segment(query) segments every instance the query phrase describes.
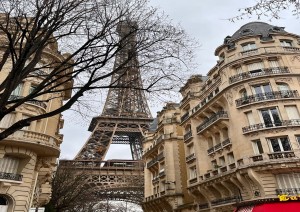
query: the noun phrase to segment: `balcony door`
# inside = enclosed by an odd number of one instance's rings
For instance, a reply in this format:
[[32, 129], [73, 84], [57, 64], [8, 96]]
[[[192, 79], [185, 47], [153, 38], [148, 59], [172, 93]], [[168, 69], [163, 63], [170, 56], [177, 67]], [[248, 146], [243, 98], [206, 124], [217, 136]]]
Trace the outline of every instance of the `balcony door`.
[[279, 113], [277, 109], [278, 108], [267, 108], [269, 109], [264, 109], [260, 110], [261, 114], [261, 118], [265, 127], [269, 127], [280, 126], [282, 125], [282, 122], [280, 118]]
[[274, 97], [273, 93], [272, 92], [271, 86], [268, 84], [261, 84], [263, 85], [259, 85], [253, 86], [254, 93], [256, 94], [256, 98], [259, 102], [260, 101], [264, 99], [273, 99]]

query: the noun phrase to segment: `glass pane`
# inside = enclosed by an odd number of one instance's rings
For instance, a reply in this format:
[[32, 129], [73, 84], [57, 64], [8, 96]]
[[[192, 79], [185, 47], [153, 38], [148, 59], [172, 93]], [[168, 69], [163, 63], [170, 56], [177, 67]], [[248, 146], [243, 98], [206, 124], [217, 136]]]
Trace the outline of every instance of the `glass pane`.
[[255, 86], [254, 89], [256, 94], [260, 94], [263, 93], [262, 88], [261, 90], [261, 86]]
[[261, 110], [262, 117], [265, 125], [267, 127], [272, 127], [273, 125], [273, 123], [271, 117], [269, 113], [269, 110]]
[[276, 139], [270, 139], [271, 144], [272, 146], [273, 152], [281, 152], [280, 146], [278, 140]]
[[283, 148], [283, 151], [290, 151], [291, 150], [291, 146], [290, 145], [287, 137], [282, 137], [284, 138], [280, 138], [281, 143]]
[[261, 143], [261, 141], [260, 140], [256, 141], [256, 142], [259, 154], [262, 154], [263, 153], [263, 149]]
[[274, 122], [275, 126], [281, 126], [282, 125], [278, 112], [276, 108], [272, 108], [274, 109], [270, 109]]
[[264, 94], [265, 93], [267, 93], [272, 92], [271, 88], [269, 84], [265, 85], [263, 85]]

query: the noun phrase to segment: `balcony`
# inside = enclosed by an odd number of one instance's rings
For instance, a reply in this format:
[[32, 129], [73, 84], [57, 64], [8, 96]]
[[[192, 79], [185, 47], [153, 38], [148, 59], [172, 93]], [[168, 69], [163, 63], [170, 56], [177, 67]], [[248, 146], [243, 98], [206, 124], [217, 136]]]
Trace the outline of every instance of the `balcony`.
[[181, 118], [181, 123], [185, 121], [189, 118], [189, 111], [185, 113]]
[[[24, 103], [28, 104], [32, 104], [42, 108], [45, 109], [47, 108], [47, 104], [39, 100], [33, 99], [32, 100], [28, 100]], [[12, 95], [9, 97], [9, 100], [16, 100], [24, 98], [22, 96]]]
[[152, 179], [152, 183], [155, 184], [159, 182], [159, 177], [157, 177], [159, 176], [155, 177]]
[[226, 111], [220, 111], [218, 112], [209, 118], [201, 124], [196, 128], [197, 132], [198, 133], [202, 132], [205, 129], [211, 125], [215, 122], [221, 119], [228, 119], [228, 115]]
[[154, 158], [149, 162], [147, 164], [147, 168], [149, 168], [155, 165], [161, 160], [164, 158], [164, 153], [162, 152]]
[[[8, 136], [8, 139], [13, 140], [17, 142], [23, 142], [24, 145], [32, 145], [34, 144], [39, 146], [39, 148], [43, 148], [41, 147], [44, 146], [46, 151], [45, 150], [43, 154], [48, 155], [57, 154], [59, 151], [59, 146], [61, 142], [62, 141], [58, 139], [49, 135], [33, 131], [25, 130], [19, 130]], [[4, 131], [6, 129], [4, 128], [0, 128], [0, 131]]]
[[220, 143], [212, 147], [207, 150], [208, 155], [212, 154], [217, 151], [222, 150], [224, 149], [222, 148], [230, 147], [232, 144], [230, 139], [228, 137], [227, 139]]
[[244, 51], [241, 52], [241, 56], [248, 56], [253, 55], [258, 53], [258, 49], [256, 48], [254, 49], [252, 49]]
[[293, 158], [295, 157], [295, 153], [292, 151], [286, 151], [282, 152], [278, 152], [270, 153], [268, 155], [270, 160], [271, 159], [280, 159], [289, 158]]
[[209, 208], [209, 204], [207, 203], [203, 203], [205, 204], [199, 204], [198, 206], [199, 210], [204, 209], [205, 209]]
[[6, 180], [18, 181], [22, 181], [22, 178], [23, 176], [19, 174], [10, 173], [0, 172], [0, 182], [1, 180], [1, 179]]
[[159, 175], [157, 176], [161, 177], [164, 177], [166, 174], [164, 169], [163, 169], [159, 171]]
[[213, 206], [226, 204], [231, 203], [235, 203], [239, 202], [240, 198], [238, 196], [234, 196], [232, 197], [228, 197], [215, 200], [211, 201], [211, 205]]
[[193, 153], [191, 154], [186, 157], [186, 162], [188, 162], [186, 163], [191, 162], [196, 159], [195, 153]]
[[290, 195], [299, 195], [300, 191], [300, 188], [286, 188], [282, 189], [277, 189], [275, 190], [277, 195], [283, 195], [281, 194]]
[[189, 183], [192, 184], [199, 182], [198, 181], [196, 176], [195, 178], [189, 179]]
[[276, 67], [274, 68], [265, 68], [260, 70], [262, 71], [256, 72], [255, 73], [252, 71], [246, 72], [239, 74], [233, 76], [229, 78], [229, 82], [230, 84], [247, 79], [252, 78], [258, 77], [261, 76], [266, 76], [280, 74], [290, 73], [287, 67]]
[[300, 126], [300, 119], [294, 119], [290, 120], [282, 120], [279, 122], [272, 122], [265, 124], [266, 123], [261, 123], [247, 126], [242, 128], [242, 130], [244, 134], [257, 131], [258, 130], [270, 129], [274, 128], [283, 127]]
[[283, 47], [282, 47], [284, 51], [293, 52], [300, 52], [300, 48], [289, 46], [285, 46]]
[[184, 142], [187, 142], [191, 137], [192, 139], [192, 133], [193, 132], [189, 131], [185, 134], [184, 135]]
[[265, 101], [268, 100], [282, 99], [291, 98], [299, 98], [299, 95], [297, 90], [288, 90], [286, 91], [277, 91], [265, 93], [258, 94], [247, 96], [241, 98], [236, 100], [236, 106], [238, 107], [252, 103]]

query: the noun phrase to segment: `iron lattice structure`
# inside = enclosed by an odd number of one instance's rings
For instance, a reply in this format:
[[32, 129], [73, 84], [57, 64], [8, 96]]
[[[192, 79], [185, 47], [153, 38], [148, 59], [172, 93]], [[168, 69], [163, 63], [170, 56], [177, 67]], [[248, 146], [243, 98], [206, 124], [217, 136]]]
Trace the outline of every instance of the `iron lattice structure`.
[[148, 129], [150, 123], [152, 119], [148, 105], [142, 88], [143, 88], [136, 49], [136, 35], [134, 31], [137, 24], [121, 22], [116, 29], [120, 37], [122, 49], [116, 54], [116, 58], [114, 66], [114, 73], [111, 80], [112, 88], [109, 89], [105, 104], [101, 115], [93, 118], [89, 128], [92, 133], [87, 141], [77, 155], [75, 159], [78, 160], [104, 160], [106, 154], [110, 144], [126, 144], [130, 145], [133, 160], [141, 160], [142, 146], [141, 140], [144, 130]]
[[[141, 160], [142, 152], [142, 142], [143, 132], [148, 129], [152, 119], [145, 95], [142, 89], [143, 87], [140, 73], [137, 53], [136, 48], [136, 37], [135, 30], [136, 24], [131, 22], [128, 23], [122, 22], [117, 26], [117, 31], [120, 37], [121, 48], [116, 57], [111, 82], [112, 88], [109, 89], [105, 104], [101, 115], [92, 119], [89, 129], [92, 133], [73, 161], [64, 161], [64, 163], [69, 163], [68, 167], [76, 168], [80, 173], [83, 169], [88, 178], [87, 183], [100, 198], [98, 199], [123, 200], [140, 204], [144, 196], [143, 164]], [[126, 144], [130, 146], [132, 157], [132, 161], [113, 160], [103, 163], [106, 154], [111, 144]]]

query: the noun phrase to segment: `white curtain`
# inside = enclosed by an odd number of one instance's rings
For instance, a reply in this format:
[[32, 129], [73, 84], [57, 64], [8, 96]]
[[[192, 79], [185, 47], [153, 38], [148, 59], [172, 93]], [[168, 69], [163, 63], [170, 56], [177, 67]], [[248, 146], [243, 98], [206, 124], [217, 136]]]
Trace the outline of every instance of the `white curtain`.
[[15, 121], [15, 115], [16, 114], [13, 113], [5, 115], [1, 121], [0, 122], [0, 128], [7, 128], [11, 126]]
[[0, 172], [8, 173], [12, 173], [16, 174], [17, 172], [17, 171], [19, 164], [19, 159], [10, 157], [5, 157], [1, 159], [0, 160]]
[[256, 70], [261, 69], [265, 68], [264, 67], [264, 66], [263, 62], [258, 62], [254, 63], [248, 64], [248, 71]]
[[277, 60], [271, 60], [270, 62], [269, 60], [269, 64], [271, 68], [279, 67], [279, 64]]
[[280, 174], [276, 175], [276, 179], [278, 184], [279, 189], [292, 188], [299, 188], [300, 186], [300, 173], [293, 173], [289, 174]]
[[250, 125], [254, 125], [255, 123], [254, 119], [253, 114], [252, 112], [248, 112], [246, 113], [249, 124]]
[[287, 113], [289, 120], [294, 119], [300, 119], [299, 113], [297, 108], [294, 104], [294, 106], [285, 106], [285, 109]]

